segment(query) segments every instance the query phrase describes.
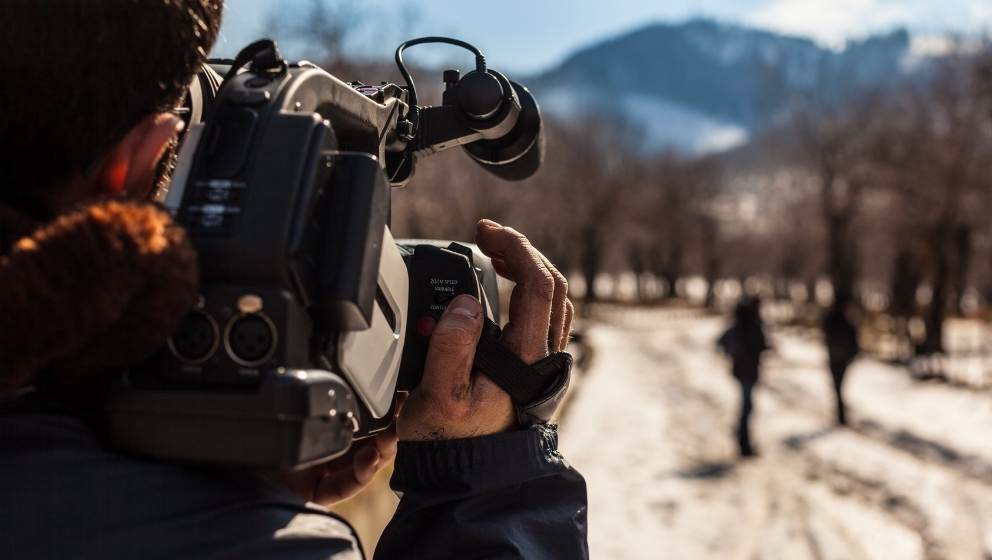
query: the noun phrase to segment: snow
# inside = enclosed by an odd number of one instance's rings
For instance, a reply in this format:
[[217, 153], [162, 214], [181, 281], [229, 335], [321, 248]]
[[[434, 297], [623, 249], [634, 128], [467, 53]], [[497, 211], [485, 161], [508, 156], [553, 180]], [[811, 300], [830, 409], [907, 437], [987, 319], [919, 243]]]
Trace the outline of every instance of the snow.
[[667, 147], [674, 146], [694, 154], [704, 154], [725, 151], [743, 144], [748, 140], [749, 134], [745, 128], [678, 104], [635, 92], [627, 92], [620, 96], [619, 103], [621, 110], [631, 121], [642, 125], [644, 134], [642, 141], [646, 150], [661, 150]]
[[687, 40], [694, 47], [727, 65], [740, 63], [757, 51], [761, 52], [763, 62], [775, 62], [781, 55], [774, 42], [752, 30], [730, 25], [722, 25], [717, 23], [703, 21], [687, 29]]
[[694, 311], [604, 307], [585, 330], [595, 355], [562, 421], [562, 451], [588, 481], [590, 506], [589, 534], [592, 557], [603, 560], [626, 558], [855, 559], [964, 559], [992, 557], [992, 452], [986, 442], [992, 430], [992, 396], [965, 388], [913, 381], [905, 371], [864, 357], [851, 368], [845, 388], [853, 427], [833, 427], [833, 400], [821, 341], [807, 330], [773, 330], [770, 335], [775, 351], [765, 362], [751, 426], [761, 456], [743, 463], [735, 457], [734, 431], [739, 389], [728, 373], [728, 364], [714, 351], [714, 342], [726, 321]]
[[673, 150], [694, 155], [698, 155], [723, 151], [742, 145], [749, 139], [749, 133], [744, 127], [694, 109], [649, 95], [631, 91], [616, 92], [608, 99], [599, 99], [593, 90], [569, 87], [543, 89], [540, 93], [542, 109], [564, 120], [578, 119], [587, 114], [601, 114], [612, 112], [637, 130], [639, 147], [646, 152]]

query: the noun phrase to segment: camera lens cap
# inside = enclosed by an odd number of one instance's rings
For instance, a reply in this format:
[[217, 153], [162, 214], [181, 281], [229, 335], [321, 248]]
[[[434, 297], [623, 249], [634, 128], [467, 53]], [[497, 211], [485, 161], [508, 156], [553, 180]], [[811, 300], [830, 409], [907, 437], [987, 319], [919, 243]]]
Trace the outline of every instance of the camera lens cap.
[[487, 72], [471, 71], [464, 76], [459, 82], [457, 96], [459, 106], [469, 117], [479, 120], [490, 118], [500, 110], [504, 96], [504, 91], [497, 77]]

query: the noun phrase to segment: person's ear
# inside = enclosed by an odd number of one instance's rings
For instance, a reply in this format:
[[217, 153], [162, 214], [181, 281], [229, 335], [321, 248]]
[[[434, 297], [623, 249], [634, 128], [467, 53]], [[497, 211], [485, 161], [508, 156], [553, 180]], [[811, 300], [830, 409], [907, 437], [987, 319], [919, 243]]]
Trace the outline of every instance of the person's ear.
[[101, 191], [108, 194], [126, 194], [137, 197], [145, 197], [154, 186], [155, 172], [158, 164], [168, 144], [182, 128], [184, 123], [177, 116], [167, 113], [159, 113], [147, 116], [130, 130], [120, 142], [112, 149], [105, 159], [100, 174]]

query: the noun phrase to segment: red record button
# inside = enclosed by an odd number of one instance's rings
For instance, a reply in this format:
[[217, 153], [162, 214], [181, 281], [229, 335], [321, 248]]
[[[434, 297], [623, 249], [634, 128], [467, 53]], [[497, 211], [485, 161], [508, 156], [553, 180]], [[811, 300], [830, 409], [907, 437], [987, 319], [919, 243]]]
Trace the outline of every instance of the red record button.
[[437, 322], [431, 315], [424, 315], [417, 320], [415, 327], [416, 332], [421, 336], [426, 337], [430, 336], [436, 326]]

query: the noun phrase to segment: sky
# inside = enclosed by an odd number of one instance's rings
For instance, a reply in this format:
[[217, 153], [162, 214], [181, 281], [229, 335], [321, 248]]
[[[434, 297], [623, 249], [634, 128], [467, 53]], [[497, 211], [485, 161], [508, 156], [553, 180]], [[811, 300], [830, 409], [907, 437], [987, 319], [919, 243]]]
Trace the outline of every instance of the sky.
[[[440, 34], [465, 39], [481, 48], [493, 67], [521, 73], [537, 72], [555, 65], [576, 49], [656, 21], [678, 21], [700, 16], [811, 38], [828, 47], [839, 48], [847, 38], [857, 38], [903, 26], [922, 34], [975, 33], [992, 30], [992, 0], [712, 0], [708, 1], [662, 0], [504, 0], [495, 3], [475, 0], [366, 0], [354, 3], [370, 16], [368, 25], [352, 40], [351, 49], [372, 56], [388, 56], [399, 41], [415, 36]], [[311, 56], [305, 45], [295, 44], [273, 31], [272, 22], [280, 17], [306, 13], [312, 0], [226, 0], [222, 37], [214, 53], [218, 56], [233, 56], [240, 47], [261, 36], [273, 36], [284, 43], [283, 50], [290, 59]], [[438, 62], [443, 55], [437, 47], [423, 47], [425, 62]], [[334, 4], [347, 0], [325, 0]]]

